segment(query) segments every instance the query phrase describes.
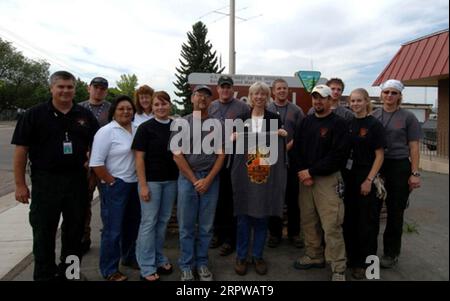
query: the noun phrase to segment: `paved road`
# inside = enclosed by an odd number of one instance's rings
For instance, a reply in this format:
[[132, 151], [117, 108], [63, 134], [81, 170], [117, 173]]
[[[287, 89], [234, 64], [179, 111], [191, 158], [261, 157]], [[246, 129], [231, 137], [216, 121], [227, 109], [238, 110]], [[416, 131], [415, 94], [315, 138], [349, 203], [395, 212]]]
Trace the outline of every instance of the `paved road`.
[[[449, 196], [448, 175], [423, 172], [423, 187], [411, 195], [410, 206], [405, 213], [405, 220], [412, 231], [404, 234], [402, 252], [398, 266], [391, 270], [381, 270], [381, 280], [394, 281], [418, 281], [429, 280], [449, 281]], [[254, 281], [275, 280], [294, 281], [329, 280], [330, 274], [329, 268], [304, 271], [298, 271], [292, 267], [293, 261], [302, 254], [304, 250], [296, 249], [285, 240], [280, 247], [275, 249], [266, 248], [264, 253], [269, 265], [269, 273], [264, 276], [256, 275], [253, 266], [245, 277], [237, 276], [233, 270], [235, 253], [227, 257], [220, 257], [217, 249], [210, 250], [210, 267], [218, 281]], [[82, 271], [88, 280], [99, 281], [103, 280], [98, 269], [100, 233], [101, 225], [98, 201], [93, 207], [92, 232], [93, 245], [91, 251], [83, 258]], [[33, 264], [31, 255], [17, 267], [15, 272], [9, 275], [8, 280], [24, 281], [32, 280]], [[179, 254], [178, 237], [177, 232], [172, 229], [167, 236], [165, 251], [171, 262], [176, 265]], [[139, 272], [125, 268], [120, 268], [133, 280], [139, 280]], [[382, 219], [379, 241], [378, 256], [382, 255], [382, 235], [386, 221]], [[177, 268], [173, 275], [163, 276], [163, 280], [179, 280], [179, 272]], [[59, 238], [56, 247], [60, 248]]]

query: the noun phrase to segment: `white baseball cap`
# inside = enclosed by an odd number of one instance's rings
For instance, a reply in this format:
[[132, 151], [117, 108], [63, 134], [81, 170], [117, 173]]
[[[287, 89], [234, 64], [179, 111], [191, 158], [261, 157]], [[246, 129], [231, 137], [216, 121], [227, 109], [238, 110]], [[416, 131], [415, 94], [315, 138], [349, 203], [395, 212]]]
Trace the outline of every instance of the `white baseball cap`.
[[332, 92], [330, 88], [326, 85], [325, 85], [321, 84], [323, 85], [318, 85], [314, 87], [311, 93], [311, 95], [315, 93], [317, 93], [323, 97], [328, 97], [332, 95]]

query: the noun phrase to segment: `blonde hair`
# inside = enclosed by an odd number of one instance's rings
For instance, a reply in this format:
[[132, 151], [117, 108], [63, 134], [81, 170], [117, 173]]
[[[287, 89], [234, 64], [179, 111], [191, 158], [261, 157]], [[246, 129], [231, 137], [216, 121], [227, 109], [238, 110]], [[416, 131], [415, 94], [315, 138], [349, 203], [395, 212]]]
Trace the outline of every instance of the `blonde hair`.
[[252, 100], [252, 95], [260, 91], [266, 94], [267, 96], [266, 103], [266, 107], [268, 104], [270, 99], [270, 95], [271, 91], [269, 86], [263, 82], [256, 82], [250, 86], [249, 91], [249, 97], [248, 95], [249, 102], [249, 106], [253, 108], [254, 104]]
[[361, 88], [357, 88], [352, 91], [349, 96], [348, 100], [349, 104], [351, 99], [352, 94], [357, 93], [363, 96], [364, 100], [366, 100], [367, 104], [366, 109], [368, 114], [370, 114], [372, 112], [373, 108], [370, 98], [369, 94], [366, 89]]

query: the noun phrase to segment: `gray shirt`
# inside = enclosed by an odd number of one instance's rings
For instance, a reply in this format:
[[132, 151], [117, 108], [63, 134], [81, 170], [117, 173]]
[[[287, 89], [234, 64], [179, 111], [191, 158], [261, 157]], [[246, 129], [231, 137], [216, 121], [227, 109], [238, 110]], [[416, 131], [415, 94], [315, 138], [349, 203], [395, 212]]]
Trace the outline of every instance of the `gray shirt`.
[[89, 102], [89, 100], [85, 100], [87, 101], [80, 102], [79, 105], [91, 111], [97, 120], [100, 126], [101, 127], [102, 127], [108, 123], [109, 123], [108, 117], [110, 108], [111, 107], [111, 103], [107, 101], [103, 101], [102, 103], [98, 105], [94, 105]]
[[[348, 121], [352, 120], [354, 116], [353, 112], [349, 109], [343, 106], [338, 106], [335, 108], [331, 110], [337, 115], [343, 118], [347, 121]], [[311, 115], [315, 113], [315, 111], [313, 107], [308, 111], [308, 115]]]
[[218, 99], [212, 102], [208, 109], [208, 113], [210, 117], [218, 119], [223, 123], [226, 119], [230, 119], [234, 120], [240, 115], [249, 112], [250, 110], [249, 106], [244, 102], [240, 100], [233, 98], [232, 100], [226, 103], [222, 103]]
[[385, 150], [385, 159], [402, 159], [409, 158], [410, 154], [409, 145], [409, 141], [418, 141], [422, 138], [422, 133], [420, 125], [417, 119], [413, 113], [407, 110], [400, 108], [396, 111], [392, 112], [385, 112], [382, 108], [378, 108], [371, 114], [382, 123], [385, 129], [387, 146]]
[[[274, 165], [262, 165], [261, 162], [265, 160], [264, 155], [258, 154], [250, 155], [247, 149], [244, 154], [235, 154], [231, 170], [231, 177], [233, 193], [234, 209], [234, 215], [248, 215], [252, 217], [261, 218], [269, 216], [282, 216], [287, 176], [287, 167], [284, 152], [284, 139], [278, 137], [278, 158]], [[250, 135], [256, 135], [253, 133], [245, 133], [245, 139]], [[270, 141], [269, 137], [266, 141]]]
[[304, 114], [300, 107], [290, 102], [289, 102], [284, 106], [279, 106], [274, 102], [272, 102], [268, 105], [267, 110], [272, 112], [278, 114], [281, 120], [282, 124], [282, 128], [288, 132], [287, 141], [288, 142], [292, 140], [295, 134], [295, 128], [301, 121], [304, 117]]
[[[184, 156], [189, 165], [194, 172], [205, 171], [211, 170], [214, 164], [217, 159], [217, 155], [214, 153], [210, 154], [206, 154], [203, 148], [201, 148], [199, 153], [194, 153], [195, 149], [194, 146], [201, 146], [203, 141], [208, 135], [213, 135], [212, 131], [201, 131], [201, 137], [196, 133], [194, 133], [194, 119], [193, 114], [189, 114], [181, 118], [188, 122], [190, 128], [189, 130], [190, 132], [188, 142], [189, 140], [189, 153], [184, 152]], [[205, 119], [197, 119], [196, 122], [199, 122], [201, 127], [207, 120], [210, 120], [211, 118]], [[176, 134], [180, 131], [172, 133], [172, 139]], [[177, 118], [173, 123], [173, 125], [177, 124]], [[216, 148], [222, 148], [222, 145], [221, 145]]]

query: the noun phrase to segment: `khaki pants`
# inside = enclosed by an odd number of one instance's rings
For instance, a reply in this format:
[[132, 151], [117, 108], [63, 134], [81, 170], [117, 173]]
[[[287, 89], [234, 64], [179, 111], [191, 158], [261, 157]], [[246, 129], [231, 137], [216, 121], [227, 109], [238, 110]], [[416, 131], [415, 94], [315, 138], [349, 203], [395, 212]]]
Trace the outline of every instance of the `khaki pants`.
[[306, 251], [306, 255], [312, 258], [323, 258], [323, 238], [325, 238], [325, 257], [326, 261], [331, 263], [331, 268], [333, 272], [345, 272], [346, 268], [346, 255], [342, 227], [344, 216], [344, 204], [337, 194], [336, 187], [340, 178], [340, 173], [338, 172], [328, 176], [320, 176], [314, 177], [314, 182], [313, 186], [309, 187], [300, 184], [299, 199], [299, 203], [301, 218], [301, 228], [304, 234], [304, 238]]

